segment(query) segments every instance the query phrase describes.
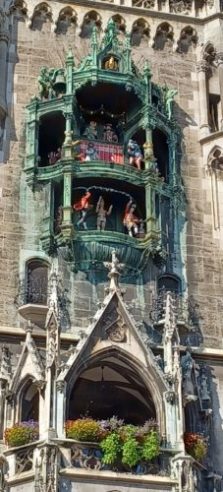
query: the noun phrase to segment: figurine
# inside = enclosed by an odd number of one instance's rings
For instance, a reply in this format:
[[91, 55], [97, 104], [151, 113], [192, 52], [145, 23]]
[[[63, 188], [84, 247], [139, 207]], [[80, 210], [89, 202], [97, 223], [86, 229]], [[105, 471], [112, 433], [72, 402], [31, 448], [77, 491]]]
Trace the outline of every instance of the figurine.
[[128, 232], [128, 235], [132, 237], [137, 235], [139, 231], [139, 226], [137, 225], [141, 222], [139, 218], [135, 215], [136, 205], [137, 204], [133, 203], [132, 199], [130, 199], [125, 208], [125, 210], [123, 220], [123, 224], [126, 228]]
[[105, 204], [104, 200], [102, 196], [100, 196], [96, 206], [97, 220], [97, 230], [102, 231], [106, 230], [105, 229], [106, 223], [106, 217], [110, 215], [112, 211], [113, 205], [110, 205], [107, 211], [105, 208]]
[[78, 221], [77, 222], [77, 226], [79, 229], [79, 226], [83, 225], [83, 227], [86, 231], [87, 229], [86, 218], [88, 210], [93, 207], [89, 203], [91, 196], [91, 192], [87, 191], [82, 197], [79, 201], [73, 204], [73, 208], [75, 211], [76, 212], [80, 212], [80, 217]]
[[83, 134], [83, 136], [90, 140], [97, 140], [98, 136], [97, 126], [97, 122], [91, 120], [89, 126], [87, 126]]
[[86, 161], [90, 161], [98, 159], [98, 155], [94, 145], [93, 143], [88, 143], [88, 144], [87, 148], [85, 152], [85, 156], [84, 160]]
[[165, 110], [167, 114], [168, 119], [171, 119], [172, 115], [173, 106], [173, 102], [174, 98], [177, 93], [177, 90], [173, 89], [170, 89], [166, 86], [165, 85], [162, 89], [163, 93], [163, 97]]
[[104, 65], [106, 70], [108, 70], [117, 71], [118, 69], [118, 63], [115, 59], [114, 56], [111, 55], [108, 60], [105, 61], [105, 65]]
[[136, 165], [137, 169], [141, 170], [142, 159], [143, 161], [143, 155], [139, 146], [134, 140], [130, 139], [128, 143], [127, 152], [127, 153], [129, 160], [129, 164], [133, 166]]
[[61, 150], [59, 147], [56, 152], [52, 151], [48, 154], [49, 164], [52, 165], [56, 163], [61, 157]]
[[116, 133], [114, 131], [111, 124], [108, 123], [104, 125], [103, 137], [104, 141], [111, 143], [118, 143], [118, 137]]

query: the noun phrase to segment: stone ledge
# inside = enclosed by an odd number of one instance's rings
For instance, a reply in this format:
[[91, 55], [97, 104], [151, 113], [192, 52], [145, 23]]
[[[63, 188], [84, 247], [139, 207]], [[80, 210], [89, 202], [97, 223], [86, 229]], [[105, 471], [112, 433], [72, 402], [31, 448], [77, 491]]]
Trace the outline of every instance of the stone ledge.
[[121, 473], [110, 471], [104, 471], [100, 470], [99, 472], [93, 470], [89, 470], [76, 468], [66, 468], [60, 470], [60, 475], [65, 477], [74, 478], [79, 478], [83, 479], [90, 480], [94, 479], [98, 481], [107, 481], [111, 480], [113, 481], [128, 482], [147, 485], [150, 484], [165, 485], [170, 488], [167, 490], [171, 490], [172, 485], [178, 483], [176, 479], [171, 478], [167, 476], [149, 475], [134, 475], [130, 473]]

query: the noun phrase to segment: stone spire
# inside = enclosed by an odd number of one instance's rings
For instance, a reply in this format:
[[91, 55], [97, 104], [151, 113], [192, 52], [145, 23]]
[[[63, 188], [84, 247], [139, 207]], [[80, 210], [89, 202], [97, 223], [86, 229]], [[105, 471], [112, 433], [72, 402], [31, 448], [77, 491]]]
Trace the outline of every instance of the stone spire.
[[109, 270], [108, 277], [110, 280], [110, 284], [106, 291], [108, 293], [118, 292], [122, 294], [125, 292], [121, 290], [119, 286], [119, 279], [121, 272], [124, 268], [125, 265], [120, 263], [116, 255], [116, 250], [112, 250], [112, 259], [111, 263], [109, 262], [104, 262], [104, 266]]

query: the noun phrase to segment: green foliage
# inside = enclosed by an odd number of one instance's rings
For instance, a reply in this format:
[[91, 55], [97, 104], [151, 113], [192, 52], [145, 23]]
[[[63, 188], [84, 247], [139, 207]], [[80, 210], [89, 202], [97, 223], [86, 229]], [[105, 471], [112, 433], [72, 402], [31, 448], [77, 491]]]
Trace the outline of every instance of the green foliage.
[[195, 445], [192, 452], [193, 457], [198, 461], [202, 461], [205, 457], [207, 453], [207, 444], [202, 440], [198, 440], [198, 441]]
[[100, 435], [101, 431], [100, 424], [96, 421], [90, 418], [86, 418], [84, 419], [78, 419], [74, 421], [67, 421], [66, 424], [66, 434], [68, 438], [77, 439], [75, 440], [83, 441], [98, 442], [100, 439]]
[[141, 457], [141, 448], [135, 437], [131, 436], [124, 442], [122, 452], [122, 463], [128, 465], [129, 467], [133, 467], [134, 466], [140, 461]]
[[149, 460], [149, 461], [157, 457], [160, 454], [159, 437], [157, 431], [153, 430], [145, 437], [142, 448], [142, 456], [145, 460]]
[[114, 464], [119, 458], [122, 450], [121, 441], [120, 437], [117, 432], [112, 432], [112, 433], [108, 435], [105, 439], [103, 439], [101, 443], [101, 447], [103, 451], [103, 456], [102, 460], [104, 464]]

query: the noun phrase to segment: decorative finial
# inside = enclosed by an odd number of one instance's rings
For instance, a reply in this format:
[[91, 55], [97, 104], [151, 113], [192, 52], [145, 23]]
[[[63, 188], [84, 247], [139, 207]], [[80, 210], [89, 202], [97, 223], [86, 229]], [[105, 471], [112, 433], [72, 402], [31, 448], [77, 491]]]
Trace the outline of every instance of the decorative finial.
[[0, 382], [3, 381], [8, 381], [9, 383], [11, 376], [11, 354], [8, 347], [4, 345], [3, 345], [1, 350], [1, 354], [0, 373]]
[[122, 292], [119, 286], [119, 277], [125, 265], [120, 263], [116, 255], [116, 250], [112, 250], [112, 259], [111, 263], [109, 262], [104, 262], [104, 266], [109, 269], [109, 272], [108, 277], [110, 280], [110, 284], [108, 288], [107, 287], [107, 292], [113, 292], [117, 291], [121, 293], [125, 293], [124, 292], [123, 290]]

